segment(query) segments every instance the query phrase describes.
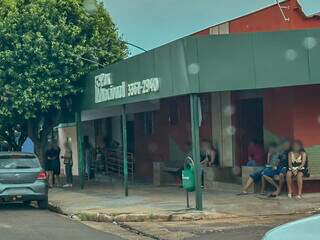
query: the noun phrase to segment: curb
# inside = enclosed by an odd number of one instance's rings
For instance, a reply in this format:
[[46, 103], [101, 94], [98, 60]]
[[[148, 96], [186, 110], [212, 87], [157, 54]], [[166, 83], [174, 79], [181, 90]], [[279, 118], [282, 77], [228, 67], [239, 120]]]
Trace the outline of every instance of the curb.
[[[80, 221], [88, 221], [99, 222], [114, 223], [145, 222], [182, 222], [206, 220], [210, 220], [225, 219], [239, 217], [252, 217], [252, 215], [236, 215], [228, 214], [213, 212], [199, 212], [177, 213], [161, 213], [157, 214], [131, 213], [126, 214], [122, 213], [118, 214], [96, 213], [88, 211], [75, 213], [70, 212], [66, 209], [63, 209], [58, 203], [49, 202], [49, 210], [56, 213], [70, 217], [72, 219]], [[256, 217], [271, 216], [276, 216], [296, 214], [301, 212], [288, 212], [289, 213], [281, 214], [259, 215], [255, 215]], [[305, 212], [315, 213], [319, 213], [320, 209], [310, 209], [303, 211], [300, 213], [307, 213]]]
[[[227, 214], [222, 214], [214, 212], [210, 213], [206, 212], [200, 212], [178, 213], [169, 213], [171, 212], [165, 213], [154, 214], [134, 213], [130, 213], [126, 214], [122, 213], [118, 214], [111, 214], [101, 213], [85, 212], [73, 213], [69, 212], [65, 209], [64, 209], [56, 203], [49, 202], [49, 210], [56, 213], [64, 215], [76, 220], [83, 221], [105, 222], [112, 223], [117, 222], [115, 223], [126, 222], [171, 222], [188, 221], [211, 220], [225, 218]], [[228, 214], [228, 217], [232, 215]]]

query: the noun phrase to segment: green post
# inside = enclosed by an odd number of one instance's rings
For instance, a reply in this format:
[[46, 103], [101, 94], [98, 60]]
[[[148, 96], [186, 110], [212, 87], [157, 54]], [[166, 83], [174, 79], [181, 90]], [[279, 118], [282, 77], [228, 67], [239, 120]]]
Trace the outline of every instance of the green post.
[[192, 143], [192, 153], [195, 166], [195, 180], [196, 202], [196, 209], [198, 210], [202, 210], [203, 208], [202, 196], [201, 179], [202, 172], [201, 168], [200, 157], [200, 149], [199, 128], [199, 106], [198, 104], [199, 98], [197, 94], [191, 94], [190, 97], [191, 117], [191, 121]]
[[127, 124], [126, 111], [126, 107], [127, 106], [123, 105], [122, 110], [122, 128], [123, 152], [123, 168], [124, 180], [125, 196], [128, 196], [128, 161], [127, 142]]
[[79, 173], [80, 185], [81, 189], [85, 188], [84, 187], [84, 177], [85, 179], [84, 172], [84, 163], [83, 148], [81, 130], [81, 126], [80, 128], [81, 120], [81, 116], [79, 112], [76, 112], [75, 115], [76, 124], [77, 140], [78, 158]]

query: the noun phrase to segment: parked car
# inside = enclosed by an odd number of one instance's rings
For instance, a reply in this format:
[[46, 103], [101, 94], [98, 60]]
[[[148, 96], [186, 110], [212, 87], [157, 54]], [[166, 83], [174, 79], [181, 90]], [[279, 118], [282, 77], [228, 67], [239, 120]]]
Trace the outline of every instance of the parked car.
[[320, 215], [317, 215], [289, 223], [275, 228], [266, 233], [263, 239], [264, 240], [283, 240], [287, 239], [294, 240], [316, 240], [320, 239]]
[[0, 152], [0, 202], [20, 202], [24, 203], [29, 204], [33, 201], [37, 201], [39, 208], [44, 209], [48, 208], [48, 185], [46, 173], [42, 168], [38, 159], [36, 155], [27, 153], [15, 152]]

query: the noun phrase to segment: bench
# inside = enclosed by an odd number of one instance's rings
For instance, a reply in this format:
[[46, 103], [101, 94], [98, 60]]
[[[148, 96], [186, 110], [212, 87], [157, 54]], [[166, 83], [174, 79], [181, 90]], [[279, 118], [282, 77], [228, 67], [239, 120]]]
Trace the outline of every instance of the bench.
[[[303, 192], [320, 192], [320, 175], [312, 175], [309, 177], [304, 179], [305, 182]], [[255, 172], [263, 169], [265, 167], [255, 167], [243, 166], [242, 169], [242, 185], [243, 187], [246, 183], [250, 175], [251, 174]], [[257, 184], [253, 184], [248, 190], [248, 192], [255, 193], [256, 193], [260, 192], [261, 187], [261, 183], [260, 182]], [[280, 179], [278, 175], [277, 174], [274, 178], [275, 181], [279, 181]], [[293, 189], [295, 193], [296, 191], [296, 184], [294, 184]], [[295, 177], [294, 180], [295, 182]]]
[[164, 162], [154, 162], [153, 165], [153, 184], [156, 186], [160, 186], [166, 184], [176, 184], [177, 177], [176, 175], [179, 169], [178, 167], [174, 167], [166, 166]]

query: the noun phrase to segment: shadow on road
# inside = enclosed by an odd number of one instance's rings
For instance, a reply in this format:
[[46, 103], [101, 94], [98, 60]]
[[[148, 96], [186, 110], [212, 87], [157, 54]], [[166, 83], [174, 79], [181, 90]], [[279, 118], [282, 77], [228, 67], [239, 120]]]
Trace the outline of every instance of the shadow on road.
[[21, 203], [0, 203], [0, 211], [7, 210], [21, 211], [32, 210], [34, 211], [36, 208], [34, 206]]

